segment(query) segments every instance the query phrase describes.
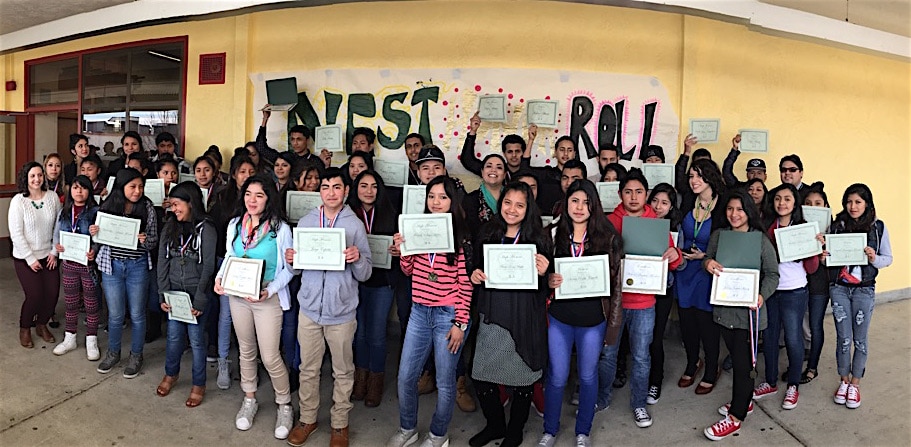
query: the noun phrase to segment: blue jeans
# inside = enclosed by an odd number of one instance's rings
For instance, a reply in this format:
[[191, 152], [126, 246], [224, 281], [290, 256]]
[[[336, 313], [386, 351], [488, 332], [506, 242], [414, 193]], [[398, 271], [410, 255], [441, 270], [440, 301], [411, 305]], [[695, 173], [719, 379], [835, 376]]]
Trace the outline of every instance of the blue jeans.
[[147, 254], [135, 260], [125, 259], [111, 259], [112, 275], [102, 273], [102, 285], [109, 314], [108, 328], [109, 334], [109, 350], [116, 353], [120, 353], [123, 325], [126, 313], [129, 307], [131, 323], [131, 352], [135, 354], [142, 354], [145, 340], [147, 300], [149, 276]]
[[804, 346], [802, 324], [804, 315], [807, 311], [808, 293], [806, 286], [795, 290], [779, 290], [774, 293], [765, 301], [768, 317], [768, 325], [763, 336], [767, 346], [764, 350], [765, 368], [765, 382], [773, 386], [777, 385], [779, 369], [779, 351], [775, 345], [779, 339], [781, 330], [784, 330], [785, 342], [788, 358], [788, 386], [799, 385], [804, 354]]
[[153, 269], [149, 271], [148, 292], [147, 300], [148, 312], [154, 312], [163, 313], [160, 307], [159, 295], [157, 277], [157, 268], [153, 262]]
[[371, 372], [380, 373], [385, 371], [386, 349], [387, 339], [386, 334], [388, 317], [393, 299], [393, 290], [391, 286], [373, 287], [367, 287], [362, 284], [359, 288], [359, 304], [357, 310], [357, 326], [354, 343], [354, 362], [356, 367], [367, 369]]
[[[281, 344], [282, 356], [285, 364], [289, 371], [294, 372], [299, 371], [301, 362], [300, 347], [297, 335], [300, 308], [296, 293], [292, 293], [290, 302], [291, 308], [283, 311], [282, 327], [281, 334]], [[300, 285], [298, 280], [297, 290], [299, 290]], [[295, 278], [299, 279], [299, 275]]]
[[[222, 295], [218, 297], [219, 303], [219, 310], [217, 322], [217, 347], [218, 357], [222, 359], [227, 359], [229, 355], [232, 331], [233, 327], [230, 308], [230, 300], [228, 295]], [[220, 257], [216, 262], [220, 266], [224, 259]]]
[[456, 396], [456, 363], [459, 359], [464, 342], [454, 354], [449, 351], [446, 337], [453, 326], [452, 321], [455, 316], [454, 308], [447, 306], [432, 307], [413, 303], [403, 346], [398, 377], [398, 392], [400, 411], [400, 426], [408, 431], [417, 427], [418, 403], [417, 384], [425, 362], [432, 351], [437, 372], [436, 381], [438, 392], [436, 407], [430, 426], [430, 432], [436, 436], [446, 436], [451, 419]]
[[206, 386], [206, 360], [205, 325], [206, 313], [197, 316], [197, 324], [190, 324], [168, 319], [165, 371], [166, 375], [175, 377], [179, 375], [181, 358], [185, 349], [185, 342], [188, 337], [192, 353], [192, 385], [197, 386]]
[[570, 369], [570, 362], [573, 345], [575, 345], [577, 354], [577, 373], [580, 386], [578, 412], [576, 416], [575, 434], [589, 435], [591, 430], [598, 390], [598, 362], [606, 328], [606, 322], [590, 327], [581, 327], [568, 325], [548, 315], [549, 324], [548, 337], [549, 356], [545, 390], [544, 432], [555, 436], [559, 430], [563, 396]]
[[[655, 321], [655, 306], [645, 309], [623, 309], [623, 327], [629, 331], [630, 349], [632, 364], [630, 382], [630, 409], [645, 408], [649, 382], [649, 375], [651, 363], [649, 347], [652, 341]], [[605, 345], [602, 349], [602, 354], [598, 366], [599, 378], [598, 405], [604, 407], [609, 406], [611, 402], [612, 384], [616, 375], [618, 354], [620, 342], [613, 345]]]
[[[845, 377], [851, 376], [858, 379], [863, 377], [868, 354], [867, 336], [873, 312], [875, 299], [875, 290], [873, 286], [865, 287], [848, 287], [836, 284], [830, 286], [830, 293], [837, 337], [836, 355], [837, 367], [840, 376]], [[854, 347], [853, 360], [851, 354], [851, 346], [853, 342]]]
[[817, 370], [824, 342], [824, 322], [825, 313], [829, 300], [828, 294], [810, 294], [808, 303], [809, 309], [809, 323], [811, 335], [811, 340], [809, 354], [807, 361], [807, 369]]

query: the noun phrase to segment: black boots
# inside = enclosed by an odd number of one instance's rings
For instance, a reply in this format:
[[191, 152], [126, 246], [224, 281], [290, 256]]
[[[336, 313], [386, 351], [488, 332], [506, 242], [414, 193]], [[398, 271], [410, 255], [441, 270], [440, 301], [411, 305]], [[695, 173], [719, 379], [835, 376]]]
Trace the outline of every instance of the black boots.
[[510, 416], [506, 431], [505, 439], [501, 442], [500, 447], [517, 447], [522, 444], [524, 427], [529, 416], [530, 408], [532, 402], [533, 386], [514, 388], [510, 410]]
[[483, 430], [468, 440], [471, 447], [480, 447], [486, 445], [491, 442], [503, 438], [506, 434], [506, 426], [504, 409], [499, 397], [499, 390], [497, 385], [487, 382], [475, 381], [475, 386], [481, 409], [486, 419], [487, 423]]

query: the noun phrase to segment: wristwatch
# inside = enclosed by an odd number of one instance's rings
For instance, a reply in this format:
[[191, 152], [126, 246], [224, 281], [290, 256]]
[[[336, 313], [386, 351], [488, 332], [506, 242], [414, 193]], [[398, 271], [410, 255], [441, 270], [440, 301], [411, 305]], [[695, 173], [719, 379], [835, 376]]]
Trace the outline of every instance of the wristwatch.
[[458, 328], [464, 332], [466, 332], [468, 328], [468, 324], [466, 323], [461, 323], [453, 319], [451, 321], [453, 325], [454, 326]]

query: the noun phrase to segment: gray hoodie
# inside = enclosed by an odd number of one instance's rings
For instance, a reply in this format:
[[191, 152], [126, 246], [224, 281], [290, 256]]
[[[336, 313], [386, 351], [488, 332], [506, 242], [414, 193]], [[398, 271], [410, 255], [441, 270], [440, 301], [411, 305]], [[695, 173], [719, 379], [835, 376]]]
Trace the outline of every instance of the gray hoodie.
[[[366, 281], [372, 274], [372, 259], [364, 225], [346, 204], [335, 219], [334, 228], [345, 228], [346, 238], [346, 247], [357, 246], [360, 257], [356, 262], [346, 264], [345, 271], [295, 270], [301, 273], [301, 286], [298, 296], [301, 312], [319, 325], [333, 325], [345, 323], [355, 319], [359, 300], [358, 291], [359, 281]], [[315, 208], [298, 222], [298, 228], [319, 228], [320, 224], [319, 208]]]

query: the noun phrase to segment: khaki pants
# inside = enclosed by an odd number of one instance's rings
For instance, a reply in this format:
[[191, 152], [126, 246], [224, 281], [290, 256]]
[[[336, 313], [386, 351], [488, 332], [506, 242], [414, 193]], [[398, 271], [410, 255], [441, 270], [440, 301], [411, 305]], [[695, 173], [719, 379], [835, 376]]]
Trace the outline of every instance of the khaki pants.
[[242, 391], [254, 394], [257, 390], [257, 365], [256, 358], [258, 353], [271, 379], [277, 404], [290, 404], [291, 400], [288, 373], [280, 354], [279, 347], [283, 313], [277, 294], [263, 301], [251, 303], [242, 298], [231, 296], [229, 301], [231, 314], [239, 346], [239, 361]]
[[316, 423], [319, 406], [320, 371], [326, 344], [329, 346], [334, 379], [333, 398], [334, 403], [330, 411], [332, 428], [342, 429], [348, 426], [348, 415], [353, 406], [350, 400], [354, 380], [353, 339], [357, 324], [356, 320], [336, 325], [319, 325], [302, 313], [299, 315], [298, 336], [301, 348], [300, 383], [299, 391], [300, 409], [300, 422], [308, 424]]

